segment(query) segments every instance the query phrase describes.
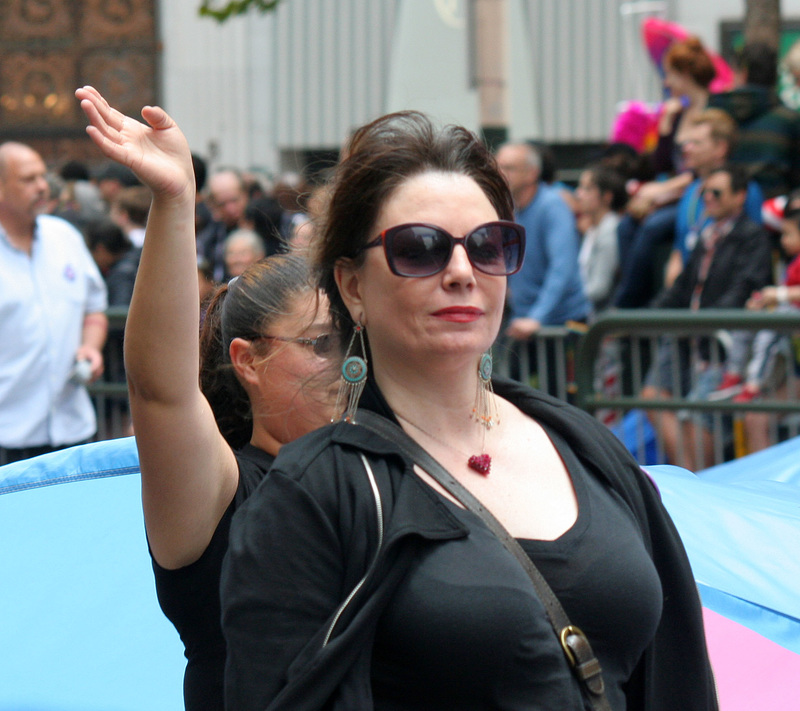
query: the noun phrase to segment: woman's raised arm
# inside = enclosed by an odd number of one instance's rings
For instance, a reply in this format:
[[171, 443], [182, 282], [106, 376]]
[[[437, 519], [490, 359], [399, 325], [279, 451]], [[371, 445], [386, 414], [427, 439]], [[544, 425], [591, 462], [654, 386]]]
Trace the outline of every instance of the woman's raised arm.
[[83, 87], [75, 92], [89, 121], [87, 133], [105, 156], [130, 168], [153, 192], [144, 245], [125, 331], [125, 361], [132, 415], [141, 465], [144, 515], [150, 546], [156, 561], [165, 568], [177, 568], [195, 561], [205, 550], [238, 485], [238, 470], [234, 454], [219, 432], [212, 411], [199, 388], [199, 307], [195, 237], [195, 182], [189, 146], [178, 126], [161, 108], [149, 106], [142, 109], [144, 124], [113, 109], [94, 87]]

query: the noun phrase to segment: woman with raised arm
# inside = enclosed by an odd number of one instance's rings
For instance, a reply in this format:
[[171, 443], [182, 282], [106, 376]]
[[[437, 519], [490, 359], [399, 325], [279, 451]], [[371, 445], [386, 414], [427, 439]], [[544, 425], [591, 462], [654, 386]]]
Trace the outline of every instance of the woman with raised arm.
[[234, 516], [222, 580], [223, 630], [227, 641], [226, 705], [238, 711], [292, 709], [526, 710], [583, 709], [708, 711], [717, 708], [696, 589], [681, 542], [651, 483], [621, 443], [601, 424], [584, 412], [517, 383], [491, 378], [491, 347], [500, 329], [508, 276], [521, 266], [525, 232], [515, 223], [509, 190], [485, 146], [465, 128], [436, 128], [421, 113], [405, 112], [381, 118], [355, 132], [332, 185], [315, 259], [344, 353], [339, 407], [343, 419], [282, 448], [267, 480]]
[[183, 690], [187, 709], [223, 709], [222, 685], [225, 651], [220, 625], [219, 578], [232, 514], [260, 482], [283, 444], [329, 421], [332, 413], [326, 357], [331, 345], [327, 300], [312, 286], [304, 259], [286, 254], [257, 263], [232, 282], [219, 288], [205, 314], [202, 337], [198, 338], [199, 311], [194, 216], [194, 178], [190, 150], [178, 127], [161, 108], [147, 107], [141, 111], [147, 125], [127, 117], [110, 107], [96, 89], [85, 87], [75, 92], [90, 122], [87, 132], [105, 155], [131, 168], [154, 193], [145, 242], [125, 331], [125, 362], [141, 471], [145, 522], [161, 607], [182, 635], [188, 661]]

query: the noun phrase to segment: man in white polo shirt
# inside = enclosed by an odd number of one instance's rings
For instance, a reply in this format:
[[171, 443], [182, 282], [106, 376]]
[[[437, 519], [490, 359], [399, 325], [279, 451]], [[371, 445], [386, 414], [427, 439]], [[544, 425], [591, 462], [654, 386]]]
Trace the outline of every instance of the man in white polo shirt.
[[45, 164], [37, 152], [22, 143], [9, 142], [0, 144], [0, 465], [88, 440], [96, 433], [96, 415], [84, 384], [100, 376], [103, 369], [102, 350], [107, 333], [106, 292], [103, 280], [79, 232], [64, 220], [43, 214], [48, 196]]

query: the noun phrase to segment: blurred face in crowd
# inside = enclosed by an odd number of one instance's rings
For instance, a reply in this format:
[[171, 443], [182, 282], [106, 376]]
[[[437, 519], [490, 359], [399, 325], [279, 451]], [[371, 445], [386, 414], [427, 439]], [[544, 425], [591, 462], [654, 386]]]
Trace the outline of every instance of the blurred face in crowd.
[[717, 221], [736, 216], [742, 211], [746, 197], [746, 189], [736, 192], [732, 190], [730, 175], [722, 170], [710, 175], [704, 184], [703, 191], [705, 210], [710, 217]]
[[687, 95], [691, 89], [694, 83], [690, 75], [679, 71], [667, 63], [664, 67], [664, 85], [669, 91], [671, 96], [676, 97], [681, 97]]
[[37, 215], [46, 211], [49, 197], [49, 188], [46, 178], [46, 167], [39, 153], [22, 144], [8, 143], [0, 147], [0, 206], [3, 212], [23, 222], [34, 222]]
[[530, 153], [524, 145], [506, 145], [501, 148], [497, 155], [498, 166], [508, 185], [515, 203], [518, 207], [523, 207], [525, 203], [524, 197], [528, 194], [532, 196], [538, 183], [540, 172], [531, 162]]
[[782, 248], [789, 257], [793, 257], [800, 254], [800, 225], [796, 219], [782, 219], [781, 244]]
[[712, 169], [721, 165], [726, 158], [728, 147], [726, 142], [715, 139], [712, 135], [712, 130], [710, 124], [704, 123], [687, 127], [685, 133], [686, 137], [682, 144], [683, 155], [687, 167], [701, 174], [706, 173]]
[[580, 214], [585, 216], [593, 221], [597, 218], [602, 216], [608, 211], [611, 199], [610, 192], [603, 195], [594, 180], [594, 176], [592, 172], [587, 170], [582, 172], [575, 194], [577, 209]]
[[235, 227], [240, 224], [244, 216], [247, 203], [247, 197], [240, 179], [234, 172], [224, 171], [212, 176], [209, 181], [209, 205], [214, 219], [224, 223], [229, 228]]
[[254, 244], [254, 238], [248, 234], [237, 236], [237, 234], [232, 234], [226, 243], [224, 257], [227, 274], [232, 277], [241, 275], [245, 270], [249, 266], [265, 256], [264, 251]]

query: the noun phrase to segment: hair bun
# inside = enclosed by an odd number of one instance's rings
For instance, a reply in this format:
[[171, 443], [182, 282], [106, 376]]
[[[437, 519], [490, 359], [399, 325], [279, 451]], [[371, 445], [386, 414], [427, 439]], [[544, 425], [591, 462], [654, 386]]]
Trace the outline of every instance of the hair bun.
[[692, 51], [698, 53], [707, 54], [703, 44], [699, 38], [700, 37], [694, 36], [687, 37], [684, 41], [686, 47]]

